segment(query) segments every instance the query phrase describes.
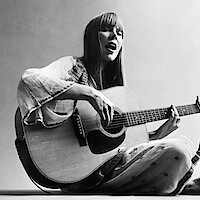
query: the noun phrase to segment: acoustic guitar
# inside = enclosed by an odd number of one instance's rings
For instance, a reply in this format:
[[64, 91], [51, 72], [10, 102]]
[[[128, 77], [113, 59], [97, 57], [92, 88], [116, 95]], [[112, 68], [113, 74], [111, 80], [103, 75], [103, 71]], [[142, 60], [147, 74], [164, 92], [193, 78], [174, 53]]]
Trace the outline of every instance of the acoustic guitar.
[[[116, 154], [120, 147], [130, 147], [143, 142], [148, 142], [149, 139], [145, 123], [152, 122], [169, 118], [169, 108], [163, 108], [144, 110], [140, 109], [136, 96], [130, 89], [121, 86], [106, 89], [101, 92], [115, 104], [114, 119], [106, 128], [102, 125], [100, 117], [91, 105], [86, 101], [77, 101], [77, 109], [71, 117], [60, 125], [54, 128], [47, 128], [40, 124], [30, 125], [28, 126], [23, 124], [24, 136], [30, 156], [35, 166], [42, 175], [55, 182], [63, 184], [74, 183], [83, 180], [95, 171], [100, 166]], [[180, 116], [190, 115], [200, 112], [200, 106], [198, 98], [195, 103], [190, 105], [185, 105], [176, 107]]]

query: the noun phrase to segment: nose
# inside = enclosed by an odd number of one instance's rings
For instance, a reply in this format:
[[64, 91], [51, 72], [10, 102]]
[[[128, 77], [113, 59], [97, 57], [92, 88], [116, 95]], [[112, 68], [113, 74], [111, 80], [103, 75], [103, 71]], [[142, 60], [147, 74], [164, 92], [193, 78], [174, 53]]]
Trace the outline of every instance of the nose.
[[114, 27], [110, 33], [110, 38], [112, 39], [116, 39], [117, 37], [117, 31], [115, 27]]

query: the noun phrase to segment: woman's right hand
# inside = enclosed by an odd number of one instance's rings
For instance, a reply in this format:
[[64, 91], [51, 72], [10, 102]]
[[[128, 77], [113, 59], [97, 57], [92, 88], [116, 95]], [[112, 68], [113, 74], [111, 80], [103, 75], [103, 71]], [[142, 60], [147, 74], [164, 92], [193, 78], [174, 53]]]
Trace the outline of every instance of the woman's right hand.
[[106, 97], [99, 91], [93, 88], [92, 89], [92, 94], [88, 100], [89, 102], [98, 113], [103, 121], [103, 125], [108, 126], [111, 121], [113, 120], [114, 110], [114, 104]]

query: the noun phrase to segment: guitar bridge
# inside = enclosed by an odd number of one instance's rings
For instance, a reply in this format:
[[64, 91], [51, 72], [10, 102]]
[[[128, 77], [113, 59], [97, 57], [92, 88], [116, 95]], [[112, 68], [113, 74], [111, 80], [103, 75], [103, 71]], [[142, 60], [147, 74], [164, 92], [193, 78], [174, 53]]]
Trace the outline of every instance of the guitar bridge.
[[77, 108], [72, 115], [72, 121], [75, 132], [76, 135], [79, 142], [79, 145], [82, 146], [87, 146], [87, 143], [84, 135], [84, 131], [80, 116]]

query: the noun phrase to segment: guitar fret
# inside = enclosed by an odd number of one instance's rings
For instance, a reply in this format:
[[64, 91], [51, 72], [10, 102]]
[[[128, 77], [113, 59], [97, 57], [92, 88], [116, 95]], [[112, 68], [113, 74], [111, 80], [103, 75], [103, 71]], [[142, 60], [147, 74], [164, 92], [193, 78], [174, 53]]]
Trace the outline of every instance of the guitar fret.
[[[157, 109], [152, 109], [140, 111], [131, 112], [127, 112], [125, 116], [126, 120], [126, 126], [130, 126], [142, 124], [155, 121], [167, 119], [169, 116], [169, 108], [161, 108]], [[180, 116], [189, 115], [193, 114], [198, 113], [200, 112], [198, 106], [195, 104], [191, 104], [193, 105], [180, 106], [176, 107], [178, 112]]]
[[150, 119], [153, 121], [155, 121], [155, 117], [154, 110], [151, 110], [150, 113]]
[[190, 114], [194, 113], [192, 108], [190, 104], [188, 108], [189, 108], [188, 112], [189, 110], [189, 114]]
[[193, 112], [194, 114], [195, 112], [195, 107], [193, 106], [191, 106], [191, 108]]
[[129, 122], [129, 113], [124, 113], [125, 119], [126, 117], [126, 119], [127, 124], [126, 122], [127, 126], [131, 126], [131, 124]]
[[192, 105], [194, 106], [190, 105], [191, 109], [193, 112], [191, 113], [198, 113], [199, 111], [199, 109], [196, 104]]
[[[161, 112], [158, 112], [158, 118], [161, 119], [162, 119]], [[162, 109], [161, 108], [161, 110], [162, 110]]]
[[[133, 123], [133, 118], [131, 117], [131, 113], [129, 112], [125, 113], [124, 112], [124, 117], [126, 120], [125, 124], [124, 122], [125, 126], [130, 127], [128, 126], [136, 125], [134, 124]], [[120, 123], [120, 122], [119, 121], [119, 123]]]
[[184, 108], [182, 109], [177, 108], [178, 112], [180, 116], [184, 116], [185, 114], [185, 109]]
[[131, 117], [130, 113], [128, 113], [128, 124], [132, 124], [132, 120], [133, 121]]
[[161, 119], [160, 116], [160, 108], [159, 110], [155, 110], [154, 112], [155, 114], [155, 118], [156, 120], [160, 120]]
[[135, 119], [135, 123], [138, 124], [142, 123], [140, 121], [140, 111], [136, 112], [138, 113], [134, 113], [138, 115], [136, 116], [135, 114], [135, 118], [133, 119]]
[[197, 106], [195, 105], [197, 104], [193, 104], [191, 105], [181, 106], [177, 107], [178, 112], [180, 116], [189, 115], [197, 113], [199, 113], [199, 110]]
[[[187, 107], [185, 105], [184, 107], [182, 106], [183, 115], [188, 115], [189, 113]], [[180, 112], [179, 108], [178, 111]]]
[[141, 115], [140, 120], [141, 123], [145, 123], [146, 119], [145, 115], [145, 111], [140, 111], [140, 117]]
[[168, 113], [167, 110], [168, 109], [161, 109], [161, 113], [160, 111], [161, 115], [161, 119], [165, 119], [166, 118]]

